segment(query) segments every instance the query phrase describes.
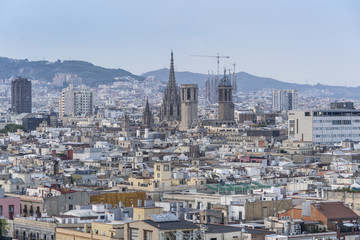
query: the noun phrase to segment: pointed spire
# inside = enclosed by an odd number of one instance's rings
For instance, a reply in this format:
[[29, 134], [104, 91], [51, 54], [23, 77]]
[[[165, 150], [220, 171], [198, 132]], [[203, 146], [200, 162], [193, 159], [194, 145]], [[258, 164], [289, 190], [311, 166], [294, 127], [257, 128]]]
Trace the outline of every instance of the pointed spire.
[[171, 51], [171, 61], [170, 65], [169, 80], [169, 85], [171, 85], [175, 88], [176, 83], [175, 80], [174, 64], [173, 53], [173, 51]]
[[146, 104], [145, 111], [148, 112], [150, 110], [148, 98], [148, 96], [146, 100]]

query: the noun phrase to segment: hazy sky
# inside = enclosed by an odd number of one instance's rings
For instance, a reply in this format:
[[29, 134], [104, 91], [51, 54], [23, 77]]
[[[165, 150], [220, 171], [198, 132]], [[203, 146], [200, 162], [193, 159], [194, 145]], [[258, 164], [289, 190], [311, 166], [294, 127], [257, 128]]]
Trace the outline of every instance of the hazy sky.
[[317, 84], [318, 83], [335, 85], [360, 86], [360, 0], [330, 0], [300, 0], [296, 1], [282, 0], [215, 1], [207, 0], [146, 0], [142, 1], [106, 0], [0, 0], [0, 56], [33, 60], [46, 60], [53, 61], [60, 59], [86, 60], [100, 66], [125, 69], [137, 74], [169, 66], [170, 50], [174, 51], [176, 71], [189, 71], [205, 73], [209, 70], [216, 70], [216, 58], [191, 57], [195, 54], [210, 55], [230, 55], [230, 60], [221, 60], [220, 67], [230, 68], [233, 62], [237, 62], [237, 70], [289, 82]]

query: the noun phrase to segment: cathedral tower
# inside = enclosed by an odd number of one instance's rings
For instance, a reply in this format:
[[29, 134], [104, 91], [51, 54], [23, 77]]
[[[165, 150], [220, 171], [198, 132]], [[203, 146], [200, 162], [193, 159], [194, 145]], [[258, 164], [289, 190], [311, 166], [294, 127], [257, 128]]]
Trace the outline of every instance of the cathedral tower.
[[196, 84], [182, 84], [181, 87], [181, 130], [185, 130], [189, 129], [197, 124], [198, 117], [197, 113], [198, 109], [198, 85]]
[[218, 112], [218, 119], [221, 120], [228, 120], [233, 121], [234, 119], [234, 105], [232, 101], [232, 88], [230, 80], [226, 75], [226, 70], [224, 70], [224, 76], [220, 81], [218, 87], [218, 107], [219, 105]]
[[169, 81], [164, 91], [163, 99], [161, 108], [160, 113], [160, 119], [162, 123], [166, 123], [169, 126], [176, 126], [178, 125], [180, 120], [181, 120], [181, 109], [180, 90], [175, 80], [174, 62], [173, 57], [173, 52], [171, 52], [171, 61], [170, 66]]

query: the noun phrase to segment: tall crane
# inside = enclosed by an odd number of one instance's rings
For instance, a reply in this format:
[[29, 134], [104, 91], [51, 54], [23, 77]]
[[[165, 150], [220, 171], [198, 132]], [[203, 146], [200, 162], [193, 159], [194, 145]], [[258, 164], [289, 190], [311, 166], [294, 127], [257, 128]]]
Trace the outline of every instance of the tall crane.
[[222, 58], [227, 58], [228, 60], [229, 56], [220, 56], [219, 53], [215, 56], [207, 55], [192, 55], [190, 56], [199, 57], [208, 57], [217, 58], [217, 75], [219, 75], [219, 59]]

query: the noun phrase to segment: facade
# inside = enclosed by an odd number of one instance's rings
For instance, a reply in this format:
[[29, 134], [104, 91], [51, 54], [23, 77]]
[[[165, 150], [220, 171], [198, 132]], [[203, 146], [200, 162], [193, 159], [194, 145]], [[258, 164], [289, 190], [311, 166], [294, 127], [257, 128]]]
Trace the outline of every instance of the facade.
[[328, 110], [301, 110], [289, 111], [288, 116], [288, 133], [289, 139], [311, 142], [315, 144], [333, 145], [346, 140], [351, 140], [355, 142], [360, 142], [360, 110], [334, 109], [330, 109]]
[[32, 86], [31, 81], [25, 78], [19, 77], [11, 82], [11, 108], [12, 112], [17, 114], [24, 113], [31, 113], [32, 103]]
[[355, 109], [354, 107], [354, 103], [352, 102], [331, 102], [330, 104], [330, 108], [333, 109]]
[[16, 217], [13, 224], [14, 236], [15, 239], [23, 240], [32, 239], [54, 240], [55, 240], [55, 232], [57, 225], [56, 223], [52, 222], [41, 221], [37, 221], [37, 219], [32, 219], [20, 218]]
[[273, 90], [272, 97], [272, 101], [273, 111], [283, 111], [294, 110], [298, 108], [298, 91], [296, 90]]
[[218, 119], [221, 120], [230, 121], [234, 121], [234, 105], [232, 101], [232, 87], [229, 79], [226, 75], [226, 72], [224, 72], [224, 76], [220, 81], [219, 85], [218, 86], [218, 102], [219, 106], [218, 113]]
[[48, 123], [45, 125], [50, 126], [50, 115], [46, 114], [42, 114], [32, 113], [31, 114], [27, 114], [22, 120], [22, 124], [28, 131], [36, 130], [36, 128], [40, 126], [40, 124], [44, 123], [44, 122]]
[[191, 128], [197, 125], [198, 115], [197, 113], [198, 109], [198, 85], [196, 84], [182, 84], [181, 87], [181, 128], [182, 130], [186, 130]]
[[84, 205], [90, 203], [90, 197], [88, 192], [82, 191], [68, 191], [64, 189], [59, 191], [61, 191], [61, 195], [53, 196], [49, 195], [45, 197], [13, 194], [7, 194], [16, 197], [20, 197], [20, 215], [23, 217], [30, 217], [34, 215], [40, 216], [41, 212], [45, 211], [49, 216], [58, 215], [62, 212], [70, 211], [70, 210], [74, 209], [76, 205]]
[[178, 126], [180, 122], [181, 118], [181, 107], [180, 90], [175, 80], [174, 62], [173, 58], [173, 54], [171, 51], [171, 60], [169, 77], [169, 81], [164, 91], [163, 99], [160, 111], [160, 121], [161, 121], [160, 125], [165, 126], [165, 125], [170, 126]]
[[20, 198], [10, 197], [4, 195], [4, 189], [2, 188], [0, 188], [0, 217], [2, 218], [9, 219], [13, 219], [16, 215], [20, 214]]
[[87, 89], [84, 85], [82, 86], [81, 90], [77, 91], [74, 90], [73, 85], [70, 84], [68, 88], [64, 89], [60, 98], [59, 105], [59, 111], [60, 119], [63, 119], [64, 116], [88, 116], [93, 114], [93, 93]]
[[150, 108], [148, 99], [147, 98], [145, 109], [143, 113], [142, 120], [142, 124], [143, 128], [145, 128], [152, 129], [153, 127], [154, 121], [151, 109]]

